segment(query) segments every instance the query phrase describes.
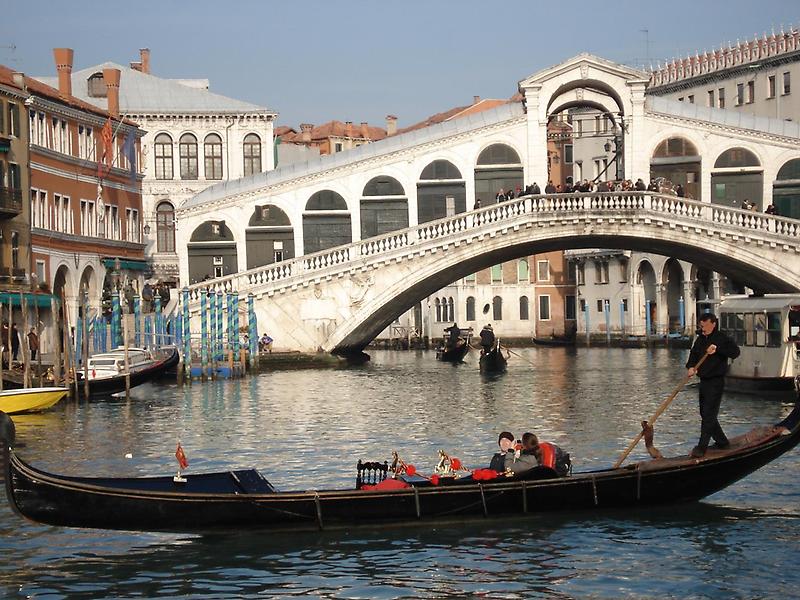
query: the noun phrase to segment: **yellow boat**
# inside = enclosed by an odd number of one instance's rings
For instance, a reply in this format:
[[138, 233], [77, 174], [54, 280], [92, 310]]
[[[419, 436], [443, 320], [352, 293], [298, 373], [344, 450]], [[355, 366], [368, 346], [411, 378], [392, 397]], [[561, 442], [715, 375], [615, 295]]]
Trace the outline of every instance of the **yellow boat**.
[[51, 407], [61, 400], [69, 391], [62, 387], [39, 387], [37, 388], [29, 388], [10, 390], [0, 392], [0, 411], [10, 414], [14, 414], [28, 412], [41, 411]]

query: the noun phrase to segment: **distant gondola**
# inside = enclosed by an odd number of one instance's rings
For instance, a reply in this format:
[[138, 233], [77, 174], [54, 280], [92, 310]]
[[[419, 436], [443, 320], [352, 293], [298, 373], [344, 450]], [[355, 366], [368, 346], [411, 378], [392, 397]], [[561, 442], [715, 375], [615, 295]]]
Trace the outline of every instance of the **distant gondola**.
[[[458, 479], [441, 479], [438, 486], [424, 479], [403, 489], [352, 489], [279, 492], [255, 469], [183, 476], [185, 481], [176, 483], [172, 477], [142, 478], [95, 478], [64, 476], [43, 472], [23, 462], [13, 449], [13, 434], [3, 446], [7, 497], [14, 511], [30, 520], [51, 525], [126, 530], [196, 532], [228, 530], [287, 530], [337, 528], [382, 524], [396, 526], [410, 522], [442, 523], [451, 520], [518, 515], [543, 511], [632, 507], [695, 501], [719, 491], [792, 449], [800, 442], [800, 405], [796, 405], [788, 417], [774, 426], [760, 427], [732, 439], [728, 450], [709, 450], [704, 458], [679, 457], [649, 460], [617, 468], [601, 469], [559, 478], [552, 470], [539, 466], [523, 476], [501, 477], [487, 481], [475, 481], [471, 475]], [[12, 429], [0, 414], [0, 433]]]
[[458, 338], [452, 344], [449, 338], [449, 329], [445, 330], [448, 337], [444, 340], [442, 345], [436, 351], [436, 357], [438, 361], [457, 363], [462, 362], [470, 348], [470, 341], [473, 329], [469, 329], [462, 329]]
[[507, 363], [507, 358], [503, 354], [499, 340], [496, 340], [492, 347], [488, 352], [482, 350], [479, 363], [481, 372], [488, 373], [505, 371]]

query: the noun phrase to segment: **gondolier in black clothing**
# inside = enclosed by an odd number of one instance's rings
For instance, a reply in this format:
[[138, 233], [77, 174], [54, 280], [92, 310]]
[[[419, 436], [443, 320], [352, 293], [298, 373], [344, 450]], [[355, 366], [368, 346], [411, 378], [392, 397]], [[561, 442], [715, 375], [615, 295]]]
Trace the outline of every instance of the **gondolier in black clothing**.
[[[733, 340], [719, 330], [717, 316], [708, 312], [700, 317], [699, 325], [701, 332], [693, 344], [686, 366], [690, 377], [696, 374], [700, 377], [699, 394], [699, 407], [701, 418], [701, 433], [698, 444], [691, 452], [691, 456], [697, 458], [704, 456], [711, 438], [715, 440], [715, 447], [719, 449], [727, 448], [730, 444], [719, 423], [718, 417], [724, 386], [724, 377], [726, 373], [729, 359], [736, 359], [741, 351]], [[694, 368], [705, 354], [709, 354], [698, 370]]]
[[449, 349], [454, 348], [459, 345], [459, 339], [461, 335], [461, 331], [456, 322], [454, 322], [452, 326], [445, 329], [446, 332], [448, 332], [448, 338], [444, 346]]
[[484, 353], [488, 353], [494, 345], [495, 341], [495, 335], [490, 324], [488, 324], [480, 331], [480, 342]]

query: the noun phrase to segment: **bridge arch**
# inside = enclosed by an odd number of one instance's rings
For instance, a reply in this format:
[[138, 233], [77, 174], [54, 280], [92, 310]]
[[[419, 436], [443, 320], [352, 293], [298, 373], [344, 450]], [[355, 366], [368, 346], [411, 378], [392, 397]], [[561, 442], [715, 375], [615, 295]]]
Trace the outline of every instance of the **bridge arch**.
[[620, 94], [615, 87], [608, 83], [597, 79], [585, 78], [578, 78], [561, 84], [557, 89], [550, 94], [547, 104], [547, 113], [548, 115], [556, 111], [551, 111], [552, 105], [562, 96], [574, 90], [583, 89], [595, 92], [599, 95], [609, 97], [614, 103], [616, 107], [616, 113], [625, 114], [625, 105]]
[[294, 241], [294, 231], [289, 217], [281, 208], [273, 204], [266, 203], [256, 205], [248, 221], [248, 225], [245, 232], [247, 267], [249, 269], [293, 258], [295, 254]]
[[796, 158], [790, 158], [781, 164], [773, 184], [773, 201], [778, 215], [800, 219], [800, 157]]
[[310, 254], [340, 245], [349, 244], [352, 240], [352, 224], [347, 202], [342, 195], [332, 189], [323, 189], [315, 192], [308, 198], [303, 215], [303, 247], [304, 254]]
[[362, 191], [360, 203], [361, 240], [408, 227], [409, 223], [409, 216], [408, 197], [404, 186], [395, 178], [389, 175], [379, 175], [371, 178], [365, 185]]
[[232, 274], [238, 272], [238, 258], [236, 240], [234, 234], [224, 220], [207, 220], [196, 227], [191, 234], [187, 247], [190, 283], [195, 283]]
[[682, 135], [669, 135], [660, 139], [652, 148], [650, 152], [650, 180], [662, 178], [670, 182], [675, 186], [681, 185], [684, 189], [687, 196], [697, 200], [701, 200], [702, 154], [696, 143], [690, 136]]
[[418, 224], [442, 218], [466, 211], [466, 186], [462, 171], [450, 160], [443, 158], [437, 158], [428, 162], [420, 173], [417, 185], [417, 210]]
[[715, 160], [711, 175], [712, 203], [722, 204], [738, 208], [743, 206], [745, 199], [756, 206], [756, 210], [763, 211], [763, 162], [754, 149], [740, 145], [733, 147], [729, 147], [720, 153]]
[[474, 169], [475, 197], [480, 200], [482, 206], [487, 206], [496, 202], [496, 197], [499, 189], [513, 190], [524, 185], [523, 166], [520, 154], [512, 145], [504, 142], [493, 142], [484, 146], [477, 156]]

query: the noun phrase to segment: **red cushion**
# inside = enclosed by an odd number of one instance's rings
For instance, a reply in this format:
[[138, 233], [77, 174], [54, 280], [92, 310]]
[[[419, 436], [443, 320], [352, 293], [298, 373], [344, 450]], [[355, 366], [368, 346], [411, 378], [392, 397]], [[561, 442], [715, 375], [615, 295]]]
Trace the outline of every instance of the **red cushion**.
[[396, 479], [389, 478], [384, 480], [377, 484], [373, 485], [364, 485], [360, 488], [363, 490], [394, 490], [408, 488], [411, 486], [407, 483]]

